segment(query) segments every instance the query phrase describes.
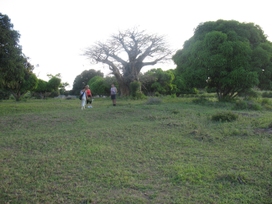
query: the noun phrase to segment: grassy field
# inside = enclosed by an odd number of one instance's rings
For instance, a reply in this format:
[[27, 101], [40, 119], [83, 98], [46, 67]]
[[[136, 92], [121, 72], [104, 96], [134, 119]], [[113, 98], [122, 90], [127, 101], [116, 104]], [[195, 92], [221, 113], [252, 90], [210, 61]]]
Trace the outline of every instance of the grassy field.
[[[111, 101], [107, 99], [95, 99], [92, 109], [80, 110], [80, 101], [55, 99], [45, 100], [32, 100], [19, 102], [9, 101], [0, 101], [0, 203], [63, 203], [68, 204], [107, 203], [155, 203], [184, 203], [188, 204], [225, 203], [272, 203], [272, 111], [266, 110], [257, 111], [239, 110], [232, 110], [233, 104], [212, 102], [204, 105], [192, 103], [192, 98], [161, 98], [162, 103], [145, 103], [149, 100], [138, 101], [119, 99], [116, 107], [111, 106]], [[237, 120], [230, 122], [218, 122], [211, 120], [214, 114], [230, 112], [238, 116]]]

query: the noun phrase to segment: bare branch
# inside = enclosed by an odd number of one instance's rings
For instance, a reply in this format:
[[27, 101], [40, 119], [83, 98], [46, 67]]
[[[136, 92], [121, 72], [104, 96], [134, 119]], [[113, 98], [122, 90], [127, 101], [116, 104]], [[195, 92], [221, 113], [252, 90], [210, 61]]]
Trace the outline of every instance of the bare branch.
[[150, 65], [154, 65], [159, 62], [167, 59], [171, 52], [167, 47], [164, 36], [146, 34], [144, 30], [139, 32], [137, 28], [127, 30], [111, 36], [110, 40], [105, 43], [100, 42], [96, 42], [93, 47], [88, 48], [84, 54], [86, 56], [94, 63], [103, 63], [109, 65], [109, 68], [113, 73], [119, 80], [123, 80], [122, 84], [127, 84], [134, 80], [138, 80], [138, 76], [141, 70], [145, 66]]

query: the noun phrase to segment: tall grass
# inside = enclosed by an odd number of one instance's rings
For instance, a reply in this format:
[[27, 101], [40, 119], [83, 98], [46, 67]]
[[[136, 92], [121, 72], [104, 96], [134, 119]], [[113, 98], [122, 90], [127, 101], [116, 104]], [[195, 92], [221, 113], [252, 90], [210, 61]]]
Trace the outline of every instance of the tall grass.
[[[80, 100], [31, 100], [24, 102], [5, 101], [0, 103], [0, 182], [0, 203], [271, 203], [272, 193], [272, 146], [271, 111], [254, 110], [250, 111], [232, 109], [233, 104], [198, 104], [192, 103], [193, 99], [183, 98], [160, 98], [160, 103], [150, 103], [150, 99], [140, 101], [119, 99], [116, 107], [112, 107], [110, 99], [95, 99], [92, 109], [80, 110]], [[240, 117], [230, 122], [215, 121], [211, 119], [219, 112], [232, 112]]]

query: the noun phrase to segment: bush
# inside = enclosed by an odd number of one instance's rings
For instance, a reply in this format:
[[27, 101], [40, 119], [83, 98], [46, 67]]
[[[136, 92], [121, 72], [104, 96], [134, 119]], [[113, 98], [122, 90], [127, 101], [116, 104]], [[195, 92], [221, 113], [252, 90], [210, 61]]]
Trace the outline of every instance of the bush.
[[251, 110], [260, 110], [262, 109], [261, 105], [253, 101], [246, 101], [238, 100], [237, 102], [236, 100], [235, 107], [234, 105], [233, 109], [238, 110], [246, 110], [244, 109]]
[[234, 109], [239, 110], [243, 110], [248, 108], [247, 103], [246, 101], [238, 100], [240, 101], [236, 101], [234, 108]]
[[263, 100], [262, 98], [261, 104], [264, 105], [269, 105], [270, 104], [270, 100], [268, 98], [264, 98]]
[[161, 96], [160, 95], [160, 93], [159, 92], [155, 92], [154, 96], [155, 95], [157, 97]]
[[171, 94], [171, 98], [176, 98], [177, 97], [176, 94]]
[[235, 121], [238, 117], [238, 115], [232, 112], [220, 112], [222, 113], [218, 113], [212, 116], [212, 120], [215, 121], [224, 122], [228, 122]]
[[138, 99], [145, 99], [146, 97], [139, 89], [137, 92], [136, 90], [136, 94], [135, 98]]
[[203, 105], [207, 103], [208, 102], [210, 101], [204, 96], [201, 96], [196, 99], [193, 99], [192, 102], [198, 104], [202, 104]]
[[248, 109], [251, 110], [262, 110], [262, 109], [261, 105], [255, 102], [251, 101], [249, 101], [248, 104]]
[[193, 88], [192, 90], [192, 94], [198, 94], [199, 92], [200, 91], [196, 88]]
[[138, 90], [139, 92], [141, 85], [141, 83], [137, 81], [134, 81], [130, 83], [130, 93], [132, 97], [136, 97], [136, 94]]

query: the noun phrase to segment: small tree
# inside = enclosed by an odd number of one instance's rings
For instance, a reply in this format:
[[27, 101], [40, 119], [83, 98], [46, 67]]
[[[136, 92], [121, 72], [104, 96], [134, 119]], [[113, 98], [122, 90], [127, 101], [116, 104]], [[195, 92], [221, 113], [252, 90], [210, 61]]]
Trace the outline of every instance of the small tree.
[[59, 74], [55, 75], [55, 76], [51, 74], [46, 75], [50, 78], [48, 82], [45, 81], [40, 79], [38, 81], [37, 87], [33, 90], [34, 94], [38, 94], [40, 98], [44, 98], [49, 96], [52, 97], [58, 96], [60, 93], [60, 89], [62, 89], [63, 85], [68, 84], [66, 83], [61, 83], [61, 75]]
[[34, 95], [38, 95], [40, 99], [41, 98], [44, 98], [47, 92], [49, 92], [47, 86], [47, 82], [41, 79], [38, 79], [38, 83], [37, 86], [33, 91]]

